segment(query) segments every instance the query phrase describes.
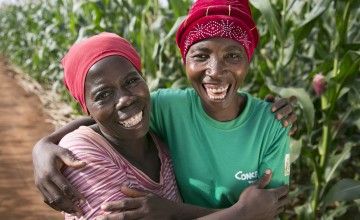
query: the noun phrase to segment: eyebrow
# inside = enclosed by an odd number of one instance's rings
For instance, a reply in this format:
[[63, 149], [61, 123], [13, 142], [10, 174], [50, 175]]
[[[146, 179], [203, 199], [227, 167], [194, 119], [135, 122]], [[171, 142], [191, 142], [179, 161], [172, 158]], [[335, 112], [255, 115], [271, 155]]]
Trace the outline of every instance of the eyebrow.
[[211, 48], [210, 50], [208, 47], [200, 45], [196, 45], [195, 47], [190, 48], [189, 52], [196, 51], [207, 52], [211, 52]]
[[[242, 48], [242, 46], [238, 45], [230, 45], [226, 47], [221, 50], [228, 52], [234, 51], [245, 52]], [[195, 51], [206, 52], [211, 52], [211, 48], [210, 50], [208, 47], [200, 45], [196, 45], [196, 46], [190, 49], [189, 52]]]
[[105, 87], [104, 84], [101, 84], [91, 89], [91, 91], [90, 91], [92, 96], [95, 96], [97, 93], [102, 91], [106, 89], [106, 85]]
[[237, 45], [231, 45], [226, 47], [222, 50], [227, 51], [239, 51], [243, 52], [242, 47]]

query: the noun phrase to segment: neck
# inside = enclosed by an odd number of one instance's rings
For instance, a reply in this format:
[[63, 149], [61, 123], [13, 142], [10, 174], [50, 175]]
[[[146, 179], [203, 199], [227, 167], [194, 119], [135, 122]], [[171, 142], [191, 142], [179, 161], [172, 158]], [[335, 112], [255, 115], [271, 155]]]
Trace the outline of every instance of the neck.
[[143, 137], [136, 139], [132, 139], [120, 140], [110, 136], [105, 133], [101, 131], [101, 130], [97, 125], [97, 132], [101, 135], [112, 145], [114, 149], [130, 163], [145, 174], [155, 182], [159, 182], [160, 178], [160, 174], [161, 164], [160, 160], [158, 156], [158, 151], [154, 141], [149, 133]]
[[235, 99], [236, 100], [232, 101], [230, 105], [226, 106], [220, 106], [212, 105], [207, 108], [206, 108], [204, 104], [202, 104], [204, 110], [207, 115], [215, 120], [223, 122], [230, 121], [238, 117], [243, 111], [246, 105], [247, 100], [246, 96], [242, 96], [238, 94]]
[[141, 158], [145, 157], [149, 149], [152, 145], [152, 137], [151, 139], [149, 132], [148, 134], [140, 138], [134, 139], [135, 138], [124, 139], [120, 139], [122, 140], [113, 137], [107, 134], [100, 129], [98, 125], [94, 130], [102, 136], [111, 144], [114, 149], [127, 158]]

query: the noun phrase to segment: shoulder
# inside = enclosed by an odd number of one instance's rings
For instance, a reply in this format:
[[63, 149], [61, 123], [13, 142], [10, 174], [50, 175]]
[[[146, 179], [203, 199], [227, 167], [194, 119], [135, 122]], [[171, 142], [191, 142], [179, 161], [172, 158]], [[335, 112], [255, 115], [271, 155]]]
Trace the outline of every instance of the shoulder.
[[[248, 100], [250, 100], [254, 106], [255, 108], [266, 109], [264, 108], [269, 108], [270, 111], [270, 108], [272, 104], [273, 103], [267, 102], [264, 100], [262, 100], [247, 93], [242, 93], [245, 94], [247, 96]], [[271, 114], [271, 111], [270, 112]]]
[[271, 129], [280, 130], [284, 130], [288, 129], [282, 126], [282, 121], [276, 119], [276, 114], [271, 111], [272, 102], [267, 102], [258, 98], [254, 97], [247, 93], [242, 93], [247, 96], [248, 100], [248, 104], [250, 105], [250, 112], [251, 116], [256, 118], [256, 119], [261, 121], [262, 127], [267, 127], [264, 125], [268, 125]]
[[151, 98], [159, 99], [164, 100], [173, 100], [173, 98], [188, 98], [193, 96], [196, 94], [194, 90], [194, 89], [189, 88], [183, 89], [173, 89], [170, 88], [166, 89], [160, 89], [151, 93]]
[[79, 128], [67, 134], [61, 139], [60, 143], [64, 143], [76, 141], [87, 141], [87, 137], [92, 136], [93, 134], [93, 132], [91, 128], [84, 126], [80, 126]]
[[67, 148], [74, 151], [90, 151], [98, 148], [103, 145], [103, 138], [90, 128], [85, 126], [82, 126], [72, 132], [69, 133], [63, 137], [59, 143], [60, 147]]

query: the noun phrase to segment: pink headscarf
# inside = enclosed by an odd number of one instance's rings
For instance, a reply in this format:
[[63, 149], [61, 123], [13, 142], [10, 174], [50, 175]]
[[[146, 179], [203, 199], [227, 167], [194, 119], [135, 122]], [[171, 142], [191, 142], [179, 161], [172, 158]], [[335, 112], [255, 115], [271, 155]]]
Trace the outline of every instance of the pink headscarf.
[[176, 39], [177, 44], [180, 49], [184, 63], [186, 59], [186, 55], [191, 45], [203, 39], [219, 37], [231, 39], [241, 44], [245, 48], [248, 58], [248, 62], [250, 62], [253, 52], [258, 42], [258, 33], [252, 17], [248, 0], [197, 0], [190, 9], [187, 19], [181, 24], [177, 32]]
[[139, 56], [136, 51], [129, 42], [115, 34], [104, 32], [74, 44], [62, 60], [62, 65], [64, 69], [64, 77], [63, 79], [65, 87], [69, 90], [70, 94], [78, 101], [86, 113], [89, 114], [85, 102], [85, 92], [84, 88], [86, 75], [91, 67], [93, 65], [98, 61], [106, 57], [116, 55], [121, 56], [129, 60], [140, 73], [141, 71], [141, 61]]

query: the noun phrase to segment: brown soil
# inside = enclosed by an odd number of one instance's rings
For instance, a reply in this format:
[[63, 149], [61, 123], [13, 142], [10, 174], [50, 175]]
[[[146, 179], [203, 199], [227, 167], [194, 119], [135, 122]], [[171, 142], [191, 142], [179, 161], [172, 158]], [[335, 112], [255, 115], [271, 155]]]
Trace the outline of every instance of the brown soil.
[[23, 80], [19, 80], [19, 76], [7, 63], [4, 59], [0, 57], [0, 89], [1, 93], [0, 98], [0, 158], [0, 219], [12, 220], [16, 220], [20, 219], [25, 220], [50, 220], [63, 219], [62, 214], [50, 208], [43, 202], [40, 194], [37, 190], [34, 183], [32, 162], [31, 155], [32, 149], [37, 140], [54, 130], [53, 118], [43, 111], [43, 103], [39, 97], [32, 92], [26, 90], [20, 85]]

